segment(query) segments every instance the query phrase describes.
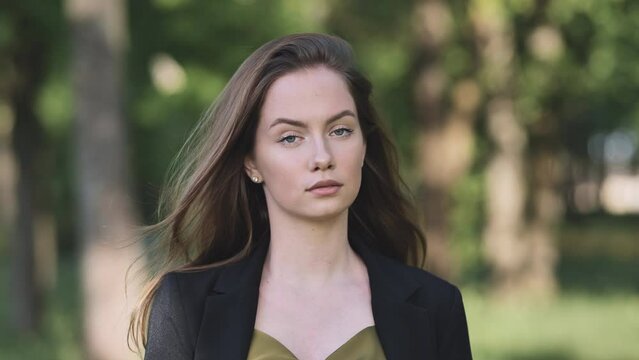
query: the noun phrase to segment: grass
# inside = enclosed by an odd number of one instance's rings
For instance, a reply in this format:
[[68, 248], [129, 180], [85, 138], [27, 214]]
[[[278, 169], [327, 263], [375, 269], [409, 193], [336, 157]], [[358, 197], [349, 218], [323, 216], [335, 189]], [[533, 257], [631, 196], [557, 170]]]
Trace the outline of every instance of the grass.
[[551, 359], [562, 360], [582, 359], [597, 360], [624, 360], [639, 359], [639, 295], [607, 295], [603, 296], [580, 293], [563, 294], [560, 298], [548, 303], [519, 301], [515, 303], [496, 303], [471, 288], [463, 291], [473, 352], [475, 359], [498, 360], [503, 359], [516, 360]]

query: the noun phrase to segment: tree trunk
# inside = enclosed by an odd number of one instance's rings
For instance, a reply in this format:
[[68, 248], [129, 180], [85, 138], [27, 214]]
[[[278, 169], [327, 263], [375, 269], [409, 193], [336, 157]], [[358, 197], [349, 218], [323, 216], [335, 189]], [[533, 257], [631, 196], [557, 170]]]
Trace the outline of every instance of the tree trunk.
[[46, 285], [41, 274], [54, 272], [55, 268], [42, 268], [55, 263], [55, 252], [41, 254], [44, 258], [36, 259], [38, 246], [44, 244], [49, 248], [55, 248], [55, 242], [52, 232], [40, 232], [40, 220], [46, 212], [47, 184], [42, 182], [42, 174], [46, 167], [43, 155], [44, 134], [35, 112], [36, 96], [44, 76], [46, 47], [37, 27], [30, 23], [32, 19], [26, 11], [12, 7], [8, 10], [14, 18], [15, 31], [23, 36], [10, 47], [11, 67], [14, 71], [8, 85], [10, 108], [7, 115], [14, 118], [4, 120], [13, 123], [12, 132], [12, 152], [15, 156], [15, 195], [16, 206], [11, 206], [16, 211], [8, 215], [12, 222], [11, 238], [10, 317], [12, 326], [19, 332], [30, 333], [37, 331], [41, 322], [43, 293]]
[[123, 115], [122, 102], [123, 57], [125, 36], [124, 1], [68, 0], [67, 8], [72, 27], [72, 66], [75, 106], [75, 143], [76, 153], [78, 224], [81, 239], [82, 279], [84, 294], [84, 322], [87, 359], [124, 359], [133, 357], [126, 344], [126, 335], [130, 311], [139, 291], [138, 284], [128, 284], [125, 292], [125, 275], [127, 268], [141, 252], [139, 243], [130, 244], [134, 237], [133, 231], [137, 220], [130, 194], [130, 179], [127, 131]]
[[416, 33], [418, 41], [418, 55], [417, 74], [414, 93], [418, 120], [420, 127], [416, 151], [421, 182], [418, 192], [422, 211], [425, 217], [425, 227], [428, 244], [428, 254], [427, 263], [429, 270], [445, 278], [450, 279], [456, 276], [457, 271], [449, 243], [451, 199], [451, 191], [456, 182], [466, 173], [471, 163], [474, 140], [472, 126], [479, 100], [479, 89], [475, 82], [467, 79], [459, 81], [451, 85], [442, 63], [441, 56], [442, 49], [450, 40], [453, 25], [451, 13], [447, 2], [438, 0], [426, 0], [418, 3], [415, 12]]
[[541, 297], [553, 296], [558, 288], [555, 272], [558, 254], [555, 242], [557, 226], [565, 211], [565, 204], [561, 191], [562, 187], [566, 180], [567, 156], [562, 157], [560, 151], [561, 145], [555, 118], [551, 118], [547, 115], [539, 120], [532, 132], [532, 176], [530, 176], [532, 184], [532, 214], [527, 233], [529, 246], [527, 270], [523, 282], [531, 293]]
[[524, 151], [527, 146], [527, 134], [518, 119], [514, 107], [514, 59], [515, 55], [510, 20], [503, 2], [499, 0], [473, 0], [471, 7], [471, 16], [481, 57], [481, 76], [488, 91], [490, 99], [487, 104], [487, 120], [488, 134], [495, 148], [486, 170], [487, 222], [484, 234], [485, 255], [492, 268], [494, 290], [501, 295], [516, 292], [521, 284], [519, 280], [526, 261], [527, 249], [525, 233], [524, 210], [526, 198], [526, 187], [524, 171]]
[[41, 135], [41, 131], [33, 114], [29, 107], [33, 105], [31, 99], [23, 99], [16, 106], [16, 118], [13, 142], [18, 165], [17, 182], [17, 215], [11, 243], [11, 298], [11, 322], [18, 331], [26, 333], [36, 331], [41, 319], [41, 304], [42, 292], [36, 281], [35, 244], [34, 224], [37, 210], [36, 199], [36, 161]]
[[524, 209], [526, 198], [526, 187], [524, 175], [523, 146], [525, 146], [525, 134], [516, 119], [513, 108], [512, 99], [496, 98], [490, 102], [487, 118], [489, 122], [490, 135], [496, 146], [495, 152], [487, 167], [486, 179], [487, 211], [487, 222], [484, 234], [485, 253], [493, 271], [493, 287], [496, 292], [504, 295], [516, 293], [521, 289], [520, 277], [523, 271], [528, 254], [525, 234]]
[[[471, 9], [482, 61], [482, 75], [491, 97], [487, 109], [488, 134], [496, 147], [486, 173], [488, 216], [484, 237], [486, 256], [493, 269], [493, 285], [497, 295], [520, 295], [543, 297], [552, 296], [556, 289], [555, 267], [557, 254], [554, 242], [554, 230], [563, 212], [563, 202], [558, 190], [564, 177], [560, 158], [558, 154], [559, 142], [553, 120], [547, 116], [538, 119], [536, 128], [529, 133], [522, 125], [515, 108], [515, 57], [513, 33], [510, 17], [502, 0], [475, 0]], [[525, 167], [527, 149], [532, 155], [529, 161], [530, 167]], [[525, 211], [527, 200], [531, 201], [527, 218]]]

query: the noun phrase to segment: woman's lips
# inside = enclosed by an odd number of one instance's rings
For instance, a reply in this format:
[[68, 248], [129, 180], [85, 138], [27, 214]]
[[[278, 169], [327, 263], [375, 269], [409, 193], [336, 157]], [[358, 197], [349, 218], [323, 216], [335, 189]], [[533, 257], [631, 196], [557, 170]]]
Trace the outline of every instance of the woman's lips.
[[330, 179], [326, 179], [316, 182], [308, 191], [312, 193], [319, 196], [327, 196], [332, 195], [338, 192], [340, 188], [343, 184], [337, 181]]
[[327, 186], [323, 187], [318, 187], [311, 190], [308, 190], [312, 193], [318, 195], [326, 196], [327, 195], [331, 195], [337, 193], [341, 187], [342, 186]]
[[334, 180], [330, 179], [325, 179], [327, 180], [322, 180], [317, 182], [312, 186], [308, 189], [309, 191], [315, 189], [315, 188], [324, 187], [338, 186], [342, 186], [343, 184]]

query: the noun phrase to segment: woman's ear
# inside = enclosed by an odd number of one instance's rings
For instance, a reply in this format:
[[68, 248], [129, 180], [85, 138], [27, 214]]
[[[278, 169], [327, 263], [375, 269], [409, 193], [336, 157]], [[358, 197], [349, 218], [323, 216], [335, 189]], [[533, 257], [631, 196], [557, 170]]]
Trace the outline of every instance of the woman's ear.
[[257, 166], [255, 166], [255, 162], [251, 156], [247, 154], [245, 158], [244, 156], [244, 172], [245, 170], [247, 176], [254, 182], [261, 182], [262, 177], [257, 169]]

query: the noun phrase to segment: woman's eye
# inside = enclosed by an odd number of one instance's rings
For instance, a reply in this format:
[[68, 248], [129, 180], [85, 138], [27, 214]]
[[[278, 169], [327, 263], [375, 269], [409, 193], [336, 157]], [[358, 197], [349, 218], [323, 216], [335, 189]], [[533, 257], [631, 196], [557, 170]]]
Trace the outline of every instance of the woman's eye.
[[292, 135], [287, 135], [289, 136], [282, 137], [279, 141], [279, 142], [287, 144], [291, 144], [294, 143], [294, 142], [297, 137], [298, 136]]
[[346, 128], [341, 128], [334, 130], [334, 133], [338, 136], [346, 136], [353, 132], [353, 130]]

